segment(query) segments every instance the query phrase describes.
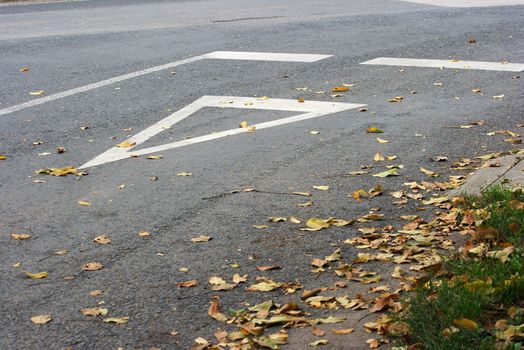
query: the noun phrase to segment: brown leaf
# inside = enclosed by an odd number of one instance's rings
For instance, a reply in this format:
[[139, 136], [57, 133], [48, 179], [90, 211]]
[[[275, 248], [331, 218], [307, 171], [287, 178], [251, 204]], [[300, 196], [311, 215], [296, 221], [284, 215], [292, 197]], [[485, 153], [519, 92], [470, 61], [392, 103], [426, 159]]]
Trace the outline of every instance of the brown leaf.
[[180, 282], [176, 283], [176, 286], [180, 288], [185, 287], [192, 287], [197, 285], [198, 283], [199, 282], [195, 279], [193, 280], [186, 281], [184, 282]]
[[195, 237], [190, 240], [195, 243], [202, 242], [206, 242], [212, 239], [212, 237], [208, 236], [200, 235], [202, 236]]
[[219, 321], [227, 321], [227, 317], [222, 313], [220, 311], [220, 303], [218, 299], [213, 299], [210, 306], [208, 310], [208, 315], [215, 319]]
[[332, 329], [332, 333], [340, 335], [346, 334], [350, 334], [354, 332], [354, 330], [353, 328], [349, 328], [347, 329]]
[[312, 332], [315, 336], [320, 337], [324, 336], [326, 332], [323, 330], [319, 328], [315, 327], [313, 327], [312, 330]]
[[93, 241], [99, 244], [103, 245], [108, 244], [112, 242], [110, 238], [109, 237], [105, 235], [103, 235], [95, 237]]

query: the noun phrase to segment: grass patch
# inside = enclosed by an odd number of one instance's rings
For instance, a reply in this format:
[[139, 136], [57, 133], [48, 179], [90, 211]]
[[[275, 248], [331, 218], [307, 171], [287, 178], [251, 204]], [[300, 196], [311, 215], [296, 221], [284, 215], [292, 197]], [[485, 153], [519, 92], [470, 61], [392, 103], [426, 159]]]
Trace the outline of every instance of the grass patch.
[[469, 234], [471, 239], [465, 244], [463, 251], [459, 256], [447, 258], [441, 270], [426, 278], [427, 282], [419, 286], [406, 302], [405, 311], [400, 315], [394, 315], [409, 326], [410, 332], [402, 341], [413, 349], [451, 350], [470, 349], [524, 349], [524, 195], [521, 189], [509, 189], [501, 187], [494, 187], [485, 191], [479, 196], [465, 198], [458, 202], [457, 209], [459, 213], [455, 227]]

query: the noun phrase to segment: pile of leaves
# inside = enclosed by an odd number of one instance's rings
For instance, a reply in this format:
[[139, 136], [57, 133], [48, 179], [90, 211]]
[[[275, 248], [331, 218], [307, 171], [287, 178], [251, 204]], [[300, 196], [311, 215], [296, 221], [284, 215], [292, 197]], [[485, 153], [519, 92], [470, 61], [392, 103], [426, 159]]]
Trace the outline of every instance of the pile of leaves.
[[403, 312], [389, 316], [405, 325], [405, 331], [400, 334], [393, 329], [383, 329], [390, 336], [402, 336], [402, 349], [521, 349], [524, 343], [524, 194], [521, 188], [494, 187], [486, 190], [478, 197], [455, 198], [453, 202], [454, 206], [440, 216], [438, 220], [445, 222], [464, 237], [464, 243], [456, 255], [448, 259], [438, 268], [419, 281], [416, 290], [404, 304]]

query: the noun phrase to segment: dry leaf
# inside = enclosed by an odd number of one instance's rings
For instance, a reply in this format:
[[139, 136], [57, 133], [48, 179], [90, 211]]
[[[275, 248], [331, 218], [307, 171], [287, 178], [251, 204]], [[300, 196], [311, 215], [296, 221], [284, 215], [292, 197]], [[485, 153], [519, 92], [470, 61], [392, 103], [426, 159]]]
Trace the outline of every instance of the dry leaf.
[[330, 189], [330, 186], [320, 185], [316, 186], [313, 186], [313, 188], [319, 190], [326, 191]]
[[11, 236], [12, 239], [15, 240], [23, 240], [28, 239], [33, 235], [29, 234], [24, 234], [12, 233]]
[[350, 334], [354, 332], [354, 330], [353, 328], [349, 328], [347, 329], [332, 329], [332, 333], [340, 335], [346, 334]]
[[130, 148], [136, 145], [136, 142], [130, 142], [126, 140], [126, 141], [121, 142], [120, 144], [116, 145], [116, 147], [121, 148]]
[[380, 138], [376, 138], [376, 141], [380, 143], [389, 143], [389, 140], [382, 139]]
[[94, 271], [99, 270], [103, 268], [103, 266], [101, 263], [97, 262], [90, 262], [83, 265], [82, 265], [81, 269], [85, 271]]
[[163, 156], [161, 155], [149, 155], [151, 156], [147, 156], [146, 159], [154, 160], [158, 160], [163, 158]]
[[200, 235], [202, 236], [195, 237], [190, 240], [195, 243], [200, 242], [206, 242], [212, 239], [212, 237], [208, 236]]
[[111, 318], [106, 318], [102, 321], [105, 323], [108, 323], [123, 324], [128, 322], [129, 321], [129, 317], [119, 317], [121, 318], [109, 317]]
[[29, 70], [29, 68], [27, 67], [23, 67], [18, 71], [21, 72], [28, 72]]
[[282, 269], [281, 268], [280, 266], [276, 265], [270, 265], [268, 266], [257, 266], [256, 269], [260, 271], [278, 270]]
[[287, 220], [287, 218], [285, 217], [269, 217], [268, 220], [270, 222], [286, 222]]
[[371, 175], [375, 177], [380, 177], [382, 178], [390, 176], [398, 176], [397, 170], [394, 168], [393, 168], [386, 171], [379, 173]]
[[95, 237], [93, 241], [102, 245], [108, 244], [112, 242], [110, 238], [109, 237], [105, 235], [103, 235]]
[[192, 176], [192, 173], [190, 172], [179, 172], [175, 175], [179, 176], [188, 177], [188, 176]]
[[180, 282], [176, 283], [176, 286], [180, 288], [185, 287], [192, 287], [197, 285], [198, 283], [198, 281], [196, 280], [190, 280], [188, 281]]
[[432, 171], [422, 167], [420, 167], [420, 171], [425, 174], [431, 177], [437, 177], [440, 175]]
[[91, 206], [91, 203], [87, 201], [83, 201], [82, 200], [78, 201], [78, 204], [82, 206]]
[[89, 291], [89, 295], [92, 297], [95, 297], [103, 294], [103, 291], [99, 290], [94, 290], [90, 292]]
[[108, 309], [102, 308], [87, 308], [79, 310], [81, 313], [88, 316], [99, 316], [99, 315], [103, 316], [107, 315], [108, 311]]
[[143, 237], [148, 237], [152, 235], [149, 232], [145, 231], [140, 231], [138, 234], [138, 236]]
[[28, 93], [31, 95], [44, 95], [45, 93], [45, 91], [43, 90], [38, 90], [36, 91], [32, 91]]
[[326, 345], [330, 342], [328, 340], [324, 339], [319, 339], [321, 340], [317, 340], [313, 342], [309, 343], [309, 345], [314, 347], [322, 345]]
[[52, 316], [50, 315], [37, 315], [31, 317], [31, 321], [36, 324], [45, 324], [52, 320]]

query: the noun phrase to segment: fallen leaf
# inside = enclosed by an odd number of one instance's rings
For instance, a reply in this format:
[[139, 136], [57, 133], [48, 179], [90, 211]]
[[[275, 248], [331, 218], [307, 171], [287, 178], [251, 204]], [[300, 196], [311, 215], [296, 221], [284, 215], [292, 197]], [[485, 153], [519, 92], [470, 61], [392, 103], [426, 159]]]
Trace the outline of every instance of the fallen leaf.
[[347, 329], [332, 329], [332, 333], [340, 335], [346, 334], [350, 334], [354, 332], [354, 330], [353, 328], [349, 328]]
[[45, 91], [43, 90], [38, 90], [36, 91], [32, 91], [28, 93], [31, 95], [44, 95], [45, 93]]
[[179, 172], [175, 175], [179, 176], [183, 176], [185, 177], [192, 176], [192, 173], [190, 172]]
[[382, 139], [380, 138], [376, 138], [376, 141], [380, 143], [389, 143], [389, 140]]
[[195, 243], [200, 242], [206, 242], [212, 239], [212, 237], [208, 236], [200, 235], [202, 236], [195, 237], [190, 240]]
[[324, 339], [320, 339], [318, 340], [317, 340], [313, 342], [309, 343], [309, 345], [314, 347], [323, 345], [327, 345], [329, 342], [328, 340]]
[[31, 279], [40, 279], [47, 278], [48, 276], [48, 272], [43, 271], [43, 272], [32, 273], [28, 272], [24, 272], [27, 277]]
[[0, 160], [6, 160], [7, 158], [7, 156], [5, 155], [0, 155]]
[[92, 298], [93, 297], [99, 296], [103, 294], [103, 291], [99, 290], [92, 290], [94, 291], [90, 291], [89, 294]]
[[220, 311], [220, 303], [218, 299], [213, 299], [215, 300], [212, 300], [211, 304], [208, 310], [208, 315], [215, 319], [219, 321], [227, 321], [227, 317], [222, 313]]
[[78, 201], [78, 204], [82, 206], [91, 206], [91, 203], [87, 201], [83, 201], [82, 200]]
[[377, 128], [378, 127], [370, 127], [365, 131], [368, 133], [383, 133], [383, 131], [382, 130]]
[[176, 283], [176, 286], [180, 288], [185, 287], [192, 287], [197, 285], [198, 283], [198, 281], [196, 280], [190, 280], [188, 281], [180, 282]]
[[123, 324], [128, 322], [129, 321], [129, 317], [121, 317], [119, 318], [112, 317], [103, 319], [103, 320], [104, 323], [108, 323]]
[[307, 197], [311, 196], [311, 193], [307, 192], [291, 192], [291, 194], [303, 196], [309, 196]]
[[130, 142], [126, 140], [126, 141], [121, 142], [120, 144], [116, 145], [116, 147], [121, 148], [130, 148], [136, 145], [136, 142]]
[[24, 234], [12, 233], [11, 236], [12, 239], [15, 240], [24, 240], [28, 239], [33, 236], [30, 234]]
[[260, 271], [278, 270], [282, 269], [281, 268], [280, 266], [276, 265], [269, 265], [267, 266], [257, 266], [256, 269]]
[[348, 91], [349, 89], [348, 87], [342, 86], [336, 86], [331, 89], [331, 92], [341, 92]]
[[87, 308], [79, 310], [81, 313], [88, 316], [99, 316], [99, 315], [103, 316], [107, 315], [108, 311], [108, 309], [102, 308]]
[[149, 155], [151, 156], [147, 156], [146, 159], [153, 160], [158, 160], [163, 158], [163, 156], [161, 155]]
[[36, 324], [45, 324], [51, 321], [52, 320], [52, 316], [50, 315], [37, 315], [31, 317], [31, 321]]
[[395, 96], [395, 97], [388, 100], [388, 102], [396, 103], [401, 102], [402, 102], [404, 98], [402, 97], [404, 96]]
[[18, 71], [21, 72], [28, 72], [29, 70], [29, 68], [27, 67], [23, 67]]
[[436, 173], [423, 167], [420, 167], [420, 171], [425, 174], [431, 177], [437, 177], [440, 175]]
[[286, 222], [287, 220], [287, 218], [285, 217], [269, 217], [268, 220], [270, 222]]
[[398, 176], [397, 170], [394, 168], [380, 173], [375, 174], [371, 175], [375, 177], [380, 177], [382, 178], [390, 176]]
[[239, 123], [239, 127], [242, 128], [246, 128], [250, 125], [248, 125], [247, 121], [243, 121]]
[[318, 186], [313, 186], [313, 188], [319, 190], [326, 191], [330, 189], [330, 186], [320, 185], [316, 185]]
[[478, 324], [476, 322], [466, 318], [459, 318], [461, 319], [456, 319], [452, 322], [456, 325], [461, 326], [468, 329], [473, 330], [477, 329], [478, 328]]
[[493, 96], [493, 99], [502, 99], [506, 96], [503, 94], [499, 95], [497, 95]]
[[313, 202], [312, 201], [308, 201], [306, 202], [297, 204], [296, 206], [299, 207], [309, 207], [313, 205]]
[[318, 131], [310, 131], [310, 134], [315, 135], [317, 135], [321, 133]]
[[319, 328], [315, 327], [313, 327], [312, 331], [313, 335], [318, 336], [316, 337], [321, 337], [325, 335], [326, 331], [323, 330]]
[[151, 233], [150, 233], [146, 231], [140, 231], [138, 234], [138, 236], [143, 237], [147, 237], [151, 236]]
[[101, 263], [97, 262], [90, 262], [81, 266], [81, 269], [85, 271], [94, 271], [99, 270], [103, 268], [103, 266]]
[[105, 235], [101, 235], [94, 238], [93, 241], [102, 245], [108, 244], [112, 242], [110, 238], [109, 237]]

